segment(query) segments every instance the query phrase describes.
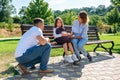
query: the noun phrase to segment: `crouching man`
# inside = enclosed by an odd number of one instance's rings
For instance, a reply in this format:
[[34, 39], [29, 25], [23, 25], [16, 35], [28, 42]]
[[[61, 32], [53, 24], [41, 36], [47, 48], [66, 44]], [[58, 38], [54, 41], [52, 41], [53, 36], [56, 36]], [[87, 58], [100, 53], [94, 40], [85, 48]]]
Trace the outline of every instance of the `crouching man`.
[[49, 73], [53, 72], [53, 70], [49, 70], [47, 67], [47, 66], [49, 59], [51, 49], [51, 45], [49, 43], [49, 38], [46, 38], [44, 37], [42, 32], [44, 28], [44, 20], [39, 18], [35, 18], [33, 22], [34, 24], [34, 26], [27, 31], [22, 37], [21, 40], [20, 40], [15, 53], [15, 57], [19, 64], [18, 63], [18, 67], [22, 72], [24, 74], [29, 74], [29, 70], [28, 72], [26, 68], [32, 66], [33, 66], [38, 63], [40, 64], [39, 71], [41, 73]]

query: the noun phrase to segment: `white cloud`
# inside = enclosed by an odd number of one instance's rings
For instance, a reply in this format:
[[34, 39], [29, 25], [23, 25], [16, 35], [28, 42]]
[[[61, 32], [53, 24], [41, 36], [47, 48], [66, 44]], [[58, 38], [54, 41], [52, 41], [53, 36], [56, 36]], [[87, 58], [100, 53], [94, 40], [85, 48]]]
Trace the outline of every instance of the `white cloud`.
[[51, 6], [52, 5], [62, 4], [66, 2], [66, 0], [51, 0], [48, 2]]

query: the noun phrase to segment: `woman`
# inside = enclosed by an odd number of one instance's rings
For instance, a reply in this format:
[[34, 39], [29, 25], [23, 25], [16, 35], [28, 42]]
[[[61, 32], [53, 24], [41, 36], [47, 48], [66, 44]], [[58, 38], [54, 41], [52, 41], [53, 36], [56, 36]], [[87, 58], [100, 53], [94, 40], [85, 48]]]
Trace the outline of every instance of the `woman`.
[[84, 47], [88, 40], [88, 34], [87, 36], [88, 28], [88, 18], [87, 13], [82, 11], [82, 13], [81, 11], [78, 15], [78, 19], [74, 21], [72, 28], [72, 34], [71, 32], [72, 35], [72, 39], [73, 37], [72, 41], [75, 52], [78, 58], [79, 60], [80, 58], [80, 52], [86, 57], [90, 60], [88, 61], [92, 61], [92, 58], [91, 57], [84, 48]]

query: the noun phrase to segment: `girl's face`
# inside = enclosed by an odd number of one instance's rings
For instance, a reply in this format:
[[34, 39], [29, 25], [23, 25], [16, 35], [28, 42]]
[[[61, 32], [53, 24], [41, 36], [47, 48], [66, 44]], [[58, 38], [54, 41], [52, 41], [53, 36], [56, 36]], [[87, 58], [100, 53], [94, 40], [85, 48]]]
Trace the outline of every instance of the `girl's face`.
[[57, 20], [57, 27], [61, 27], [62, 26], [62, 22], [59, 20]]
[[83, 22], [81, 18], [78, 16], [78, 20], [80, 24], [81, 23]]

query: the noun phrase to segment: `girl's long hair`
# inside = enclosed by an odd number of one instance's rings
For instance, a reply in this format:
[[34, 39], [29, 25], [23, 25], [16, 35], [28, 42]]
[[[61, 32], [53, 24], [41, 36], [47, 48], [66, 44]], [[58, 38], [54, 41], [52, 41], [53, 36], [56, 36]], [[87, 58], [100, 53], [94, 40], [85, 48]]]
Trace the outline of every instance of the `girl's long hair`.
[[54, 28], [55, 27], [56, 29], [58, 20], [60, 20], [62, 25], [60, 26], [63, 27], [64, 27], [64, 25], [63, 21], [61, 17], [57, 17], [55, 20]]

